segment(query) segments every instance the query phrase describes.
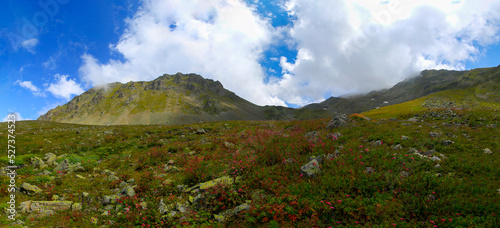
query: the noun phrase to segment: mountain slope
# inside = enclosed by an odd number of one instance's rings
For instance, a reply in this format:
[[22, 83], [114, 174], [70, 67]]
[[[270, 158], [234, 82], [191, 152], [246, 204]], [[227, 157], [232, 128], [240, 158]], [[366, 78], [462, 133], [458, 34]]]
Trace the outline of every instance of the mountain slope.
[[302, 109], [318, 110], [320, 109], [327, 110], [327, 113], [341, 112], [344, 113], [358, 113], [389, 105], [401, 103], [409, 101], [438, 92], [448, 90], [454, 89], [458, 91], [463, 89], [476, 88], [481, 85], [481, 88], [486, 89], [498, 95], [498, 86], [500, 78], [500, 66], [493, 68], [480, 68], [467, 71], [431, 70], [422, 71], [419, 76], [400, 82], [390, 89], [386, 90], [372, 92], [366, 95], [343, 98], [333, 97], [317, 104], [311, 104], [303, 107]]
[[37, 119], [43, 120], [70, 123], [91, 124], [101, 125], [108, 124], [114, 125], [119, 124], [181, 124], [202, 121], [233, 120], [260, 120], [264, 118], [260, 107], [241, 98], [224, 88], [220, 82], [205, 79], [195, 74], [179, 74], [172, 75], [164, 75], [150, 82], [112, 83], [100, 88], [93, 88], [74, 98], [65, 105], [56, 107]]
[[[42, 120], [71, 123], [105, 125], [128, 124], [183, 124], [204, 121], [237, 120], [286, 120], [297, 119], [301, 120], [331, 117], [335, 112], [348, 114], [365, 112], [383, 107], [415, 100], [438, 92], [447, 91], [449, 102], [483, 102], [490, 103], [492, 99], [498, 102], [500, 79], [500, 66], [493, 68], [483, 68], [465, 71], [431, 70], [422, 71], [419, 76], [400, 82], [392, 88], [363, 95], [348, 97], [332, 97], [320, 103], [310, 104], [298, 109], [275, 106], [258, 106], [239, 97], [232, 92], [224, 89], [220, 82], [207, 79], [195, 74], [188, 74], [164, 75], [150, 82], [112, 83], [100, 88], [93, 88], [76, 97], [66, 104], [58, 107], [41, 116], [38, 120]], [[424, 104], [420, 100], [412, 103], [412, 110], [422, 109]], [[464, 96], [451, 96], [454, 94], [461, 94]], [[471, 93], [476, 97], [470, 100]], [[434, 100], [444, 99], [437, 96]]]

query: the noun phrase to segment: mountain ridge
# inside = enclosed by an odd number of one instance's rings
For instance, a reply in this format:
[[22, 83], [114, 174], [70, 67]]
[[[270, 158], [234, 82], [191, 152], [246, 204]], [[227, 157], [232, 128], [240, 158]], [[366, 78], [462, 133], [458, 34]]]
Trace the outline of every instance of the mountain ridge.
[[55, 108], [38, 118], [42, 120], [71, 123], [104, 125], [137, 124], [185, 124], [203, 121], [238, 120], [279, 120], [327, 118], [336, 113], [359, 113], [387, 106], [406, 102], [430, 95], [437, 92], [455, 89], [467, 89], [480, 86], [488, 88], [490, 92], [497, 94], [500, 77], [500, 66], [489, 68], [479, 68], [466, 71], [432, 70], [423, 70], [419, 76], [407, 79], [388, 89], [373, 91], [367, 94], [348, 97], [331, 97], [322, 102], [309, 104], [297, 109], [278, 106], [258, 106], [238, 96], [233, 92], [224, 88], [221, 82], [205, 78], [196, 74], [185, 74], [179, 73], [172, 75], [165, 74], [151, 81], [143, 81], [124, 83], [117, 82], [93, 88], [74, 98], [66, 104]]

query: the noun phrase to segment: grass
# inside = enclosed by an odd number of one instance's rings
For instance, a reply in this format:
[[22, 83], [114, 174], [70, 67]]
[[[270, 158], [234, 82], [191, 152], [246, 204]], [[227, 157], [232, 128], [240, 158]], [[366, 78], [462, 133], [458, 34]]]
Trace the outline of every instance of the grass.
[[[83, 210], [59, 212], [52, 216], [38, 219], [26, 219], [27, 213], [18, 217], [29, 227], [63, 227], [92, 226], [90, 218], [98, 218], [98, 224], [114, 227], [133, 227], [140, 226], [163, 227], [187, 226], [196, 227], [322, 227], [343, 226], [347, 227], [380, 225], [384, 227], [494, 227], [499, 221], [500, 206], [498, 189], [500, 184], [498, 129], [489, 125], [498, 122], [497, 112], [483, 109], [456, 110], [458, 116], [453, 118], [433, 118], [425, 115], [439, 110], [429, 110], [417, 107], [421, 99], [396, 106], [389, 106], [362, 114], [374, 119], [368, 121], [360, 115], [350, 116], [356, 126], [338, 129], [343, 135], [336, 139], [329, 136], [326, 127], [328, 119], [301, 121], [232, 121], [173, 126], [91, 126], [35, 121], [22, 121], [16, 123], [16, 163], [27, 165], [18, 171], [17, 185], [27, 182], [42, 188], [43, 194], [29, 196], [19, 193], [15, 196], [18, 203], [29, 200], [50, 200], [54, 194], [75, 202], [81, 202], [81, 192], [88, 192], [93, 200], [85, 204]], [[169, 218], [159, 214], [158, 206], [161, 198], [167, 204], [184, 202], [197, 195], [179, 191], [177, 185], [189, 186], [225, 175], [242, 177], [240, 181], [228, 186], [220, 185], [203, 192], [203, 203], [201, 207], [190, 206], [186, 213]], [[67, 156], [56, 160], [68, 159], [72, 163], [81, 162], [87, 171], [81, 174], [86, 180], [79, 179], [73, 173], [52, 173], [48, 176], [38, 176], [39, 171], [29, 166], [30, 157], [41, 157], [48, 152]], [[99, 202], [99, 197], [114, 194], [113, 189], [119, 188], [120, 180], [136, 179], [136, 197], [119, 199], [119, 207], [128, 208], [128, 215], [110, 209], [110, 216], [101, 215], [105, 209]], [[301, 175], [300, 167], [307, 163], [310, 156], [332, 153], [337, 150], [342, 155], [321, 165], [322, 173], [313, 179]], [[409, 152], [410, 147], [422, 152], [432, 149], [446, 156], [439, 168], [435, 168], [436, 162], [421, 158]], [[251, 199], [250, 207], [220, 224], [213, 216], [242, 204]], [[3, 176], [0, 191], [0, 202], [8, 202], [7, 177]], [[425, 122], [387, 121], [380, 118], [407, 119], [414, 113], [422, 117]], [[116, 172], [119, 181], [107, 182], [101, 171], [106, 169]], [[173, 159], [180, 173], [168, 173], [164, 171], [164, 165]], [[304, 136], [313, 130], [320, 134], [316, 140], [310, 140]], [[429, 138], [430, 131], [443, 133], [440, 138]], [[445, 146], [440, 142], [445, 139], [454, 140], [454, 144]], [[208, 134], [195, 134], [198, 128], [204, 128]], [[0, 224], [10, 224], [5, 216], [1, 216]], [[482, 153], [486, 147], [494, 153], [489, 155]], [[2, 156], [0, 164], [6, 166], [6, 156]], [[366, 167], [372, 167], [376, 172], [366, 173]], [[383, 145], [371, 144], [380, 139]], [[403, 149], [392, 149], [398, 143]], [[7, 204], [0, 204], [0, 208], [6, 208]], [[148, 207], [137, 206], [144, 202]], [[3, 122], [0, 129], [7, 129]], [[0, 145], [6, 147], [6, 139]], [[226, 141], [235, 145], [228, 147]], [[403, 135], [411, 139], [402, 140]], [[284, 162], [288, 158], [294, 162]]]

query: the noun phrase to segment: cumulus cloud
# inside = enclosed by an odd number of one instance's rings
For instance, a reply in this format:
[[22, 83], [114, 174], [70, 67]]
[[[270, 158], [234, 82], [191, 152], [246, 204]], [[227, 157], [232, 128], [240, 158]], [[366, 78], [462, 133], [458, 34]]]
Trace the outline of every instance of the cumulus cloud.
[[55, 77], [57, 81], [56, 83], [51, 83], [46, 90], [53, 94], [56, 97], [63, 98], [67, 100], [69, 100], [72, 94], [73, 95], [78, 95], [84, 92], [85, 91], [81, 88], [80, 84], [76, 83], [74, 79], [67, 79], [68, 75], [64, 75], [56, 74]]
[[171, 0], [145, 0], [142, 7], [136, 15], [128, 21], [128, 28], [117, 44], [111, 45], [112, 50], [124, 56], [124, 62], [112, 59], [107, 62], [101, 63], [93, 56], [87, 53], [82, 56], [83, 64], [80, 69], [81, 78], [94, 86], [115, 81], [125, 82], [140, 80], [151, 80], [165, 73], [197, 73], [209, 78], [221, 81], [226, 88], [251, 101], [260, 104], [277, 104], [284, 105], [284, 102], [270, 94], [269, 90], [264, 83], [265, 76], [264, 71], [258, 62], [264, 57], [263, 53], [273, 40], [274, 29], [267, 19], [263, 18], [255, 9], [240, 0], [187, 1]]
[[[491, 0], [477, 1], [426, 0], [416, 1], [389, 0], [385, 1], [347, 0], [316, 1], [300, 0], [282, 0], [283, 7], [294, 20], [290, 26], [273, 28], [266, 12], [258, 12], [255, 6], [247, 4], [242, 0], [183, 1], [177, 0], [145, 0], [137, 13], [127, 21], [127, 29], [116, 44], [110, 44], [111, 50], [123, 56], [122, 60], [113, 59], [100, 61], [90, 53], [82, 55], [83, 63], [79, 70], [83, 80], [94, 86], [116, 81], [123, 82], [142, 80], [151, 80], [165, 73], [198, 73], [205, 77], [221, 81], [223, 85], [249, 101], [262, 105], [269, 104], [283, 105], [287, 103], [297, 105], [320, 101], [331, 95], [341, 95], [367, 92], [388, 87], [425, 69], [464, 69], [464, 63], [474, 61], [483, 48], [499, 42], [500, 20], [500, 2]], [[286, 44], [297, 51], [297, 55], [271, 59], [279, 62], [283, 71], [281, 77], [270, 77], [266, 75], [267, 69], [261, 65], [265, 52], [278, 43]]]
[[278, 97], [290, 103], [304, 104], [311, 101], [321, 101], [326, 94], [337, 94], [362, 93], [391, 86], [407, 77], [417, 75], [419, 71], [426, 69], [464, 69], [464, 61], [473, 61], [480, 52], [479, 47], [499, 42], [500, 6], [499, 1], [483, 1], [481, 5], [473, 1], [389, 1], [382, 2], [378, 1], [347, 0], [325, 1], [289, 0], [283, 7], [296, 18], [288, 33], [291, 40], [296, 43], [298, 52], [294, 64], [282, 56], [281, 65], [285, 72], [285, 77], [274, 85]]
[[43, 96], [43, 94], [39, 88], [34, 85], [33, 84], [31, 81], [22, 81], [18, 80], [13, 84], [16, 84], [31, 91], [35, 96]]
[[36, 54], [35, 49], [39, 41], [37, 38], [34, 38], [26, 40], [21, 43], [21, 46], [29, 52], [33, 54]]
[[10, 120], [12, 120], [12, 118], [10, 117], [13, 113], [15, 116], [15, 121], [18, 121], [27, 120], [29, 119], [23, 119], [25, 118], [21, 117], [21, 114], [17, 112], [13, 112], [8, 114], [2, 119], [2, 122], [6, 122]]

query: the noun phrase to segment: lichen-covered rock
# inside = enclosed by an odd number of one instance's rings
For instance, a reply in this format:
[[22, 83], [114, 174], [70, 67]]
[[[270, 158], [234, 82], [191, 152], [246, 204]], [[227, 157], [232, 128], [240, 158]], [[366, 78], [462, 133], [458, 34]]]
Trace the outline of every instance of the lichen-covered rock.
[[[199, 188], [200, 190], [204, 190], [215, 186], [220, 183], [221, 184], [226, 184], [228, 185], [233, 183], [234, 182], [234, 178], [229, 176], [224, 176], [213, 180], [201, 183]], [[238, 177], [237, 176], [236, 181], [237, 183], [240, 179], [240, 177]]]
[[46, 164], [50, 165], [48, 166], [53, 165], [57, 158], [57, 156], [55, 154], [51, 153], [46, 153], [43, 158]]
[[103, 197], [102, 203], [105, 205], [114, 204], [116, 203], [119, 198], [120, 200], [120, 196], [116, 195], [107, 195]]
[[41, 159], [37, 157], [32, 157], [31, 160], [31, 166], [32, 164], [33, 168], [38, 169], [42, 169], [46, 167], [47, 167], [47, 166], [42, 159]]
[[72, 203], [71, 210], [76, 211], [77, 210], [81, 210], [82, 209], [82, 205], [79, 203], [74, 203], [73, 205]]
[[70, 165], [69, 161], [67, 160], [69, 159], [65, 159], [54, 168], [54, 171], [58, 171], [63, 172], [67, 171]]
[[307, 177], [313, 177], [321, 173], [321, 170], [319, 166], [319, 162], [315, 159], [314, 159], [305, 165], [301, 167], [301, 172]]
[[68, 171], [73, 172], [84, 172], [86, 171], [83, 166], [79, 163], [77, 163], [75, 164], [69, 165], [68, 170]]
[[20, 191], [28, 195], [41, 193], [42, 191], [41, 189], [36, 186], [30, 184], [26, 182], [20, 186]]
[[136, 194], [132, 186], [128, 186], [124, 187], [121, 191], [120, 189], [120, 194], [125, 196], [132, 197]]

